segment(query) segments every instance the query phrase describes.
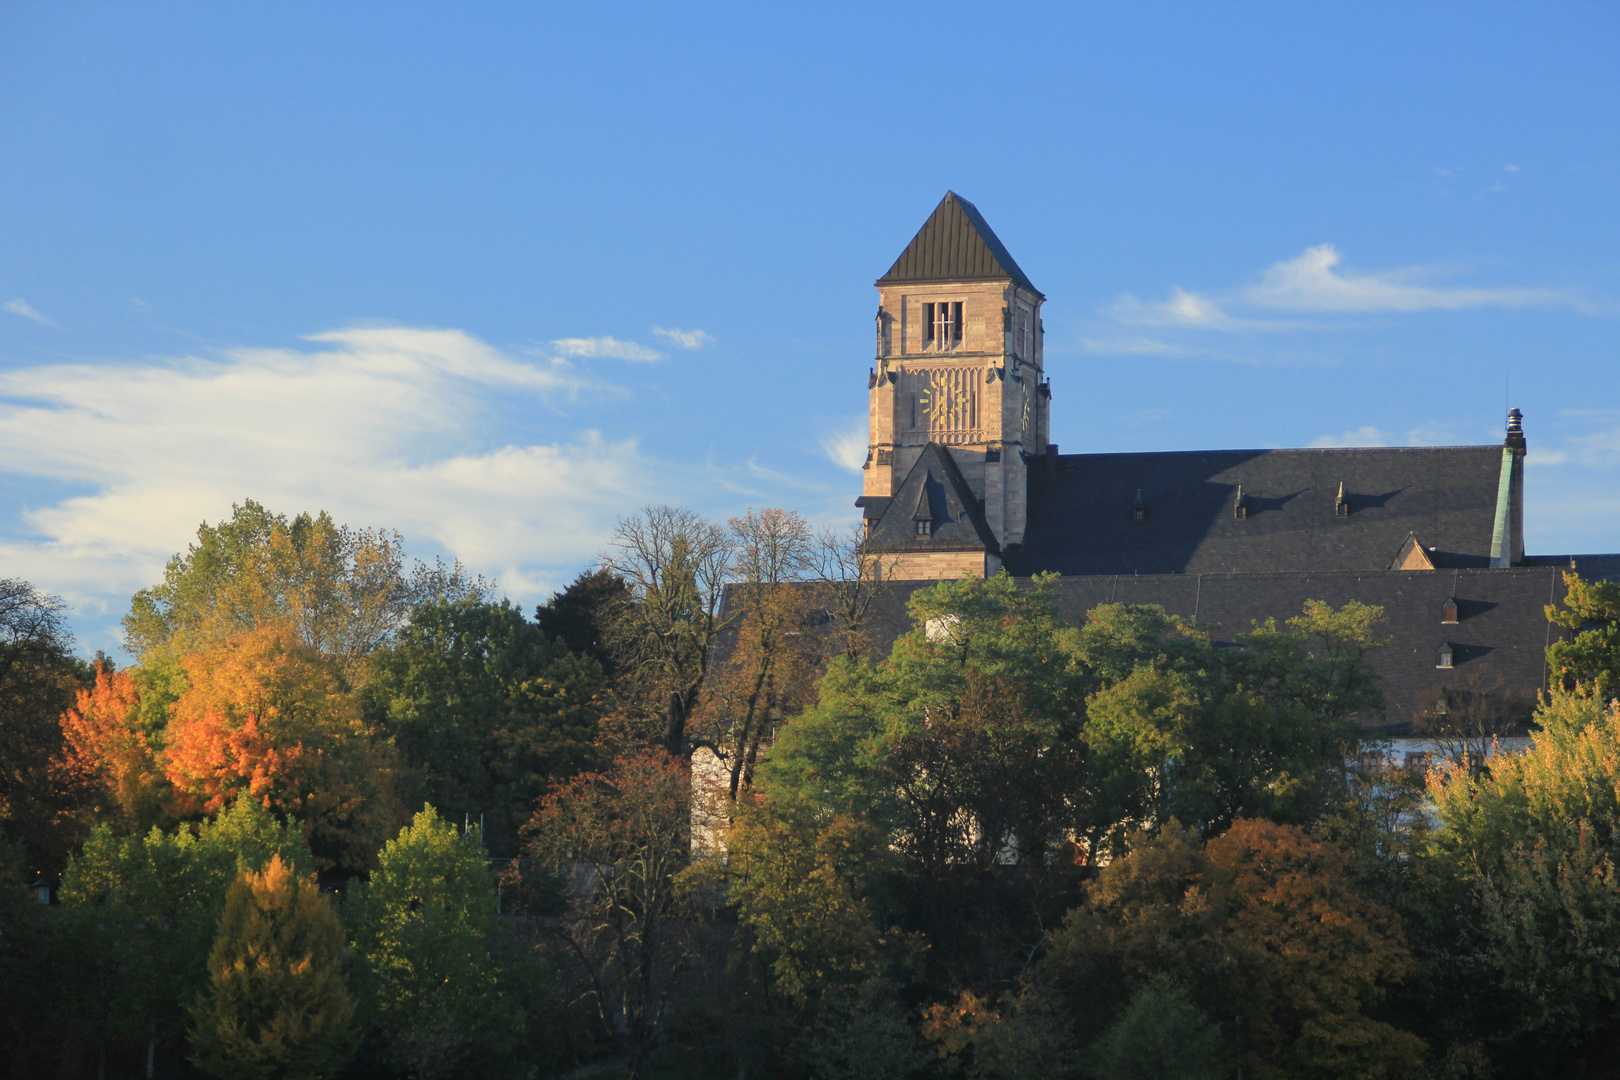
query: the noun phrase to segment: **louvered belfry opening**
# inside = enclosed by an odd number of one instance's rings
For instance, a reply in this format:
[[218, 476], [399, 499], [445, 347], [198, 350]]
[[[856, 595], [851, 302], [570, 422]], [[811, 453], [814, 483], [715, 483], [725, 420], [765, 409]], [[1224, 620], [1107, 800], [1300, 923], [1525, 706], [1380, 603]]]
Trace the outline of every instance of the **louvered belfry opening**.
[[923, 304], [924, 312], [923, 326], [925, 347], [950, 348], [960, 345], [963, 339], [963, 301], [948, 302], [928, 302]]

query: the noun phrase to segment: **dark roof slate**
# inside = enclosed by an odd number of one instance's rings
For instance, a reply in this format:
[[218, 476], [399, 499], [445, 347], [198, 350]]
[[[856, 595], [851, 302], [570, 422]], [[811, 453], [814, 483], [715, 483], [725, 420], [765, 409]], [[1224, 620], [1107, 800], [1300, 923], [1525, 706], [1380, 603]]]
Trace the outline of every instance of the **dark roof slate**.
[[[884, 501], [869, 535], [874, 547], [890, 551], [973, 550], [999, 551], [994, 535], [982, 516], [976, 497], [949, 452], [937, 443], [929, 443], [893, 496]], [[919, 515], [927, 515], [932, 522], [931, 535], [917, 536], [915, 521]]]
[[[1023, 545], [1005, 552], [1008, 571], [1018, 576], [1052, 570], [1066, 575], [1385, 570], [1412, 533], [1438, 568], [1487, 567], [1502, 453], [1499, 446], [1433, 448], [1353, 448], [1062, 455], [1029, 469], [1029, 517]], [[1350, 507], [1346, 517], [1334, 513], [1341, 481]], [[1139, 489], [1146, 507], [1145, 520], [1137, 521], [1132, 509]], [[1233, 509], [1240, 485], [1248, 514], [1240, 520]]]
[[887, 283], [1007, 278], [1038, 296], [1042, 295], [1031, 283], [973, 204], [949, 191], [891, 268], [876, 284]]
[[[1546, 688], [1545, 648], [1561, 631], [1546, 620], [1543, 606], [1562, 599], [1565, 589], [1557, 566], [1503, 569], [1246, 574], [1113, 575], [1059, 579], [1062, 615], [1076, 625], [1087, 611], [1105, 603], [1156, 604], [1173, 613], [1214, 627], [1215, 640], [1227, 642], [1269, 617], [1281, 622], [1300, 613], [1306, 600], [1322, 600], [1338, 608], [1351, 600], [1384, 607], [1386, 619], [1380, 630], [1390, 644], [1369, 654], [1387, 705], [1383, 716], [1367, 718], [1371, 729], [1390, 735], [1409, 734], [1414, 712], [1426, 705], [1438, 687], [1464, 679], [1500, 680], [1504, 688], [1529, 692]], [[935, 582], [890, 582], [874, 603], [869, 624], [875, 649], [886, 653], [895, 638], [911, 629], [904, 606], [911, 593]], [[1458, 600], [1458, 623], [1442, 624], [1444, 602], [1453, 596]], [[1437, 668], [1441, 645], [1452, 645], [1454, 668]]]

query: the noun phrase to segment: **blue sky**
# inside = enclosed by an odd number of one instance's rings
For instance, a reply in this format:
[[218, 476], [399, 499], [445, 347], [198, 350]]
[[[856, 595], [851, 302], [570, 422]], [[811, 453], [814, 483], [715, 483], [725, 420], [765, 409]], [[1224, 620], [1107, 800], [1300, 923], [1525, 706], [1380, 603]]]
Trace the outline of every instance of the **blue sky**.
[[71, 603], [82, 649], [115, 646], [127, 601], [197, 529], [246, 496], [283, 511], [328, 508], [343, 522], [399, 528], [416, 554], [457, 556], [529, 606], [591, 562], [616, 517], [648, 501], [680, 502], [716, 516], [777, 504], [829, 522], [853, 519], [871, 348], [872, 286], [949, 187], [975, 202], [1044, 293], [1054, 437], [1065, 451], [1498, 442], [1506, 389], [1530, 436], [1527, 543], [1535, 553], [1620, 550], [1620, 7], [1605, 5], [346, 4], [0, 4], [0, 574], [29, 578]]

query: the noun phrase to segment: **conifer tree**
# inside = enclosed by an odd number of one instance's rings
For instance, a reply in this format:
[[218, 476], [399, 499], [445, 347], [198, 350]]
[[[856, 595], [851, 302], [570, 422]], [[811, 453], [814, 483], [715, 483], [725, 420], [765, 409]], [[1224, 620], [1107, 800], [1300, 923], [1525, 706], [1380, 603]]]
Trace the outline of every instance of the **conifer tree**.
[[353, 1005], [337, 961], [343, 933], [331, 903], [320, 894], [313, 876], [300, 877], [276, 854], [261, 872], [243, 871], [232, 884], [209, 959], [210, 983], [193, 1006], [194, 1061], [205, 1073], [234, 1080], [316, 1080], [336, 1074], [353, 1051]]

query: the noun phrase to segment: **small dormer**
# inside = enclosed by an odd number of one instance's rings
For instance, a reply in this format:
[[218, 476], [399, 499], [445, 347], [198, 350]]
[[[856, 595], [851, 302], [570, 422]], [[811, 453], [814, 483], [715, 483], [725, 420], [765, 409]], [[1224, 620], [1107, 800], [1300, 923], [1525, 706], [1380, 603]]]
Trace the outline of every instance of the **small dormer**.
[[914, 535], [918, 538], [929, 538], [933, 535], [934, 517], [929, 498], [926, 481], [920, 488], [916, 505], [912, 517], [914, 524]]
[[1442, 644], [1439, 652], [1437, 664], [1436, 665], [1437, 669], [1452, 669], [1454, 666], [1454, 653], [1452, 644], [1449, 641]]
[[1436, 549], [1432, 546], [1426, 550], [1413, 533], [1409, 533], [1386, 569], [1392, 570], [1418, 570], [1431, 571], [1437, 569], [1431, 554]]
[[1138, 489], [1136, 493], [1135, 499], [1132, 504], [1132, 520], [1136, 523], [1145, 523], [1147, 516], [1147, 510], [1142, 489]]
[[1248, 507], [1244, 495], [1242, 486], [1238, 485], [1233, 506], [1233, 515], [1235, 519], [1246, 519], [1248, 511]]
[[1350, 506], [1343, 481], [1340, 481], [1335, 501], [1334, 511], [1336, 517], [1348, 517], [1350, 512]]
[[1442, 607], [1442, 624], [1456, 624], [1458, 621], [1458, 601], [1453, 597], [1445, 600]]

